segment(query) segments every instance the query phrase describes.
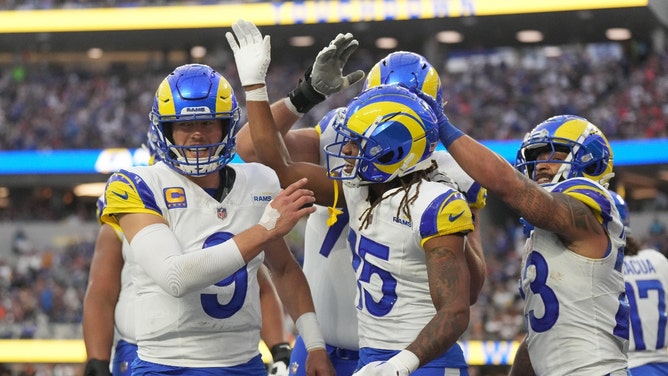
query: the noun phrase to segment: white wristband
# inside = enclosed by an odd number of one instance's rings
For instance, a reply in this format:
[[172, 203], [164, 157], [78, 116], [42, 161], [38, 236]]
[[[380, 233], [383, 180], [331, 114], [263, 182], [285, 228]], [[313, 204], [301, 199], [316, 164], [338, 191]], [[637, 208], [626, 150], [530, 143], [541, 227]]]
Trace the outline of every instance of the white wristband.
[[301, 315], [297, 320], [295, 324], [304, 342], [307, 351], [320, 348], [325, 349], [325, 342], [321, 332], [315, 312], [308, 312]]
[[266, 85], [262, 87], [248, 91], [245, 92], [246, 100], [247, 101], [268, 101], [268, 97]]
[[408, 350], [404, 349], [398, 353], [388, 360], [388, 362], [394, 365], [396, 369], [401, 370], [407, 370], [409, 374], [413, 372], [418, 368], [420, 364], [420, 360], [415, 354]]
[[292, 102], [289, 97], [287, 97], [284, 99], [284, 103], [288, 110], [298, 117], [301, 117], [305, 114], [300, 112], [299, 112], [295, 106]]

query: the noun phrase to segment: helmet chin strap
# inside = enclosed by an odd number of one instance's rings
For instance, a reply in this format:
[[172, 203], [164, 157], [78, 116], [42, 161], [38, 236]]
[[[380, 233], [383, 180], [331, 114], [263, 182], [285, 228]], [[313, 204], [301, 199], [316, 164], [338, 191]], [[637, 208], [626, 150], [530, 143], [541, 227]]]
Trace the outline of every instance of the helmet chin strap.
[[615, 175], [614, 171], [601, 177], [598, 182], [600, 185], [607, 189], [609, 185], [609, 182]]

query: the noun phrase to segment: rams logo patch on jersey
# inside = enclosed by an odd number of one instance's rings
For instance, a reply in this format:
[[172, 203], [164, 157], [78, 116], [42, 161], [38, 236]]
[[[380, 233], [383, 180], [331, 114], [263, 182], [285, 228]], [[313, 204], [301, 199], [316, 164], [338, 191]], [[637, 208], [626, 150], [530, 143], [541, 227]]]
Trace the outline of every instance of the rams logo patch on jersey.
[[265, 205], [267, 204], [273, 199], [273, 195], [268, 193], [255, 193], [253, 194], [252, 195], [252, 199], [253, 205]]
[[183, 208], [187, 208], [187, 201], [184, 189], [181, 187], [169, 187], [163, 189], [163, 193], [166, 205], [168, 209]]

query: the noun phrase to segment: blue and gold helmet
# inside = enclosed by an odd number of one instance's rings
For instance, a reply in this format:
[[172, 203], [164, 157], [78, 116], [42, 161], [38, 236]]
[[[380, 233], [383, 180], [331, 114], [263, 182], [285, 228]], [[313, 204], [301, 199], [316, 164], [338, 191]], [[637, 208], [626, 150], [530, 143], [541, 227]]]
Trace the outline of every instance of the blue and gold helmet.
[[443, 98], [441, 82], [439, 75], [435, 68], [422, 56], [412, 52], [402, 51], [398, 51], [389, 54], [372, 67], [368, 74], [364, 85], [364, 89], [370, 88], [375, 86], [389, 84], [401, 84], [411, 89], [418, 89], [436, 99], [439, 104], [443, 104]]
[[[221, 169], [233, 159], [236, 153], [236, 141], [235, 137], [239, 127], [240, 111], [233, 89], [227, 80], [220, 74], [207, 65], [197, 64], [187, 64], [177, 68], [162, 81], [155, 94], [152, 110], [149, 116], [151, 121], [147, 144], [157, 159], [163, 161], [182, 174], [193, 176], [203, 176]], [[186, 147], [174, 144], [171, 124], [178, 121], [220, 120], [223, 131], [223, 138], [217, 143], [208, 145], [188, 146], [189, 151], [195, 148], [208, 151], [208, 157], [186, 158]]]
[[609, 190], [614, 202], [617, 209], [620, 215], [621, 220], [624, 226], [626, 232], [629, 233], [630, 231], [630, 218], [629, 209], [627, 204], [625, 200], [616, 192], [612, 190]]
[[[584, 118], [572, 115], [562, 115], [552, 117], [539, 124], [525, 136], [517, 155], [515, 166], [519, 171], [535, 181], [536, 165], [540, 163], [563, 163], [553, 179], [552, 183], [575, 177], [585, 177], [607, 187], [610, 179], [614, 176], [613, 169], [613, 154], [611, 146], [602, 132], [593, 124]], [[554, 152], [565, 152], [569, 154], [565, 160], [553, 160]], [[538, 155], [547, 151], [552, 153], [546, 160], [537, 160]]]
[[[348, 185], [370, 184], [387, 182], [415, 171], [427, 169], [432, 165], [430, 158], [438, 142], [437, 118], [432, 109], [414, 93], [399, 85], [380, 85], [365, 90], [345, 108], [345, 117], [333, 124], [337, 132], [336, 142], [326, 145], [327, 167], [331, 178], [344, 181]], [[342, 149], [350, 142], [355, 142], [359, 150], [359, 155], [346, 155]], [[355, 162], [351, 172], [346, 172], [346, 168], [350, 164], [340, 163], [341, 159]]]

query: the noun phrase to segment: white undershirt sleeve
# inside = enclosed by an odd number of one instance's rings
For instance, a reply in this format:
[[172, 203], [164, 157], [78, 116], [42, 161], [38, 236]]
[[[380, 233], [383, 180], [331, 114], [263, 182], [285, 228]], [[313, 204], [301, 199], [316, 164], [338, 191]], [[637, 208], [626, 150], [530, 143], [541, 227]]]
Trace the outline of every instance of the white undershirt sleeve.
[[163, 289], [172, 296], [178, 297], [214, 284], [232, 274], [245, 265], [243, 257], [234, 240], [230, 239], [220, 244], [200, 250], [185, 253], [175, 235], [167, 225], [162, 223], [146, 226], [137, 233], [130, 244], [136, 263]]

